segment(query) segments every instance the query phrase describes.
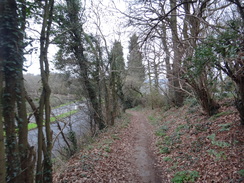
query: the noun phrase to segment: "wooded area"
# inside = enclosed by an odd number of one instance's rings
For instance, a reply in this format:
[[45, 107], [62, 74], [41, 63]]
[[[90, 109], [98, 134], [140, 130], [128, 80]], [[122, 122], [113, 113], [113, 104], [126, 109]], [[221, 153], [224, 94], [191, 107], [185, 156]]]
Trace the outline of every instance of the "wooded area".
[[[182, 107], [187, 99], [195, 98], [201, 107], [203, 114], [210, 117], [218, 113], [221, 106], [220, 100], [231, 99], [234, 103], [240, 118], [240, 127], [244, 126], [244, 3], [240, 0], [171, 0], [159, 1], [153, 0], [122, 2], [114, 0], [109, 3], [97, 1], [66, 0], [62, 1], [48, 0], [39, 1], [19, 0], [0, 0], [0, 146], [0, 182], [19, 183], [19, 182], [32, 183], [53, 182], [53, 158], [52, 151], [55, 137], [51, 128], [52, 106], [52, 99], [54, 95], [71, 96], [78, 100], [86, 102], [88, 112], [91, 136], [95, 136], [101, 131], [114, 125], [117, 118], [121, 116], [126, 110], [137, 106], [148, 107], [152, 109], [160, 108], [166, 110], [175, 107]], [[28, 69], [26, 65], [26, 56], [35, 52], [39, 53], [40, 76], [25, 74]], [[38, 132], [37, 139], [38, 143], [37, 147], [31, 146], [28, 139], [30, 116], [34, 116]], [[105, 29], [114, 27], [104, 20], [105, 13], [111, 13], [122, 26], [117, 28], [113, 35], [108, 36]], [[54, 58], [50, 59], [50, 45], [55, 45], [58, 50]], [[52, 60], [59, 73], [50, 73]], [[122, 10], [119, 6], [126, 6], [126, 11]], [[128, 51], [127, 59], [123, 54]], [[73, 144], [77, 145], [73, 136]], [[123, 45], [126, 41], [128, 45]]]

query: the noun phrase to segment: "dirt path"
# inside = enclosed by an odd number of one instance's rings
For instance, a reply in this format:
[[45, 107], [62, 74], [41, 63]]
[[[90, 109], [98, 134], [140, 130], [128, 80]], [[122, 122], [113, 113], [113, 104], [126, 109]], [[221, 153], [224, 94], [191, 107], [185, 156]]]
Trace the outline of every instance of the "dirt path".
[[154, 156], [152, 150], [151, 151], [152, 137], [152, 133], [153, 131], [151, 126], [148, 122], [147, 117], [141, 112], [133, 111], [128, 112], [132, 114], [131, 129], [132, 134], [131, 134], [134, 140], [132, 151], [132, 162], [135, 166], [136, 168], [136, 172], [140, 178], [141, 179], [141, 183], [160, 183], [161, 181], [160, 177], [158, 176], [158, 172], [155, 166], [154, 167], [155, 161]]
[[156, 163], [153, 152], [153, 128], [148, 122], [146, 114], [141, 111], [127, 111], [131, 116], [131, 121], [128, 127], [118, 129], [115, 127], [107, 130], [112, 130], [104, 133], [95, 141], [97, 145], [93, 144], [93, 149], [85, 151], [82, 151], [70, 160], [66, 168], [54, 176], [54, 183], [69, 183], [73, 182], [82, 183], [124, 183], [159, 183], [163, 182], [158, 175], [160, 173], [154, 165]]

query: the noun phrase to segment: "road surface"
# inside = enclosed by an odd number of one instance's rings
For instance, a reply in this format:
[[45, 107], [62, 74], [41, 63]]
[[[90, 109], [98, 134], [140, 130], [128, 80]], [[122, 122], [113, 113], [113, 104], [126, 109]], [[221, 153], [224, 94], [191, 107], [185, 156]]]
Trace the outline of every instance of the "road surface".
[[[57, 116], [61, 114], [66, 113], [73, 110], [79, 110], [78, 112], [66, 118], [59, 121], [58, 121], [62, 129], [65, 126], [63, 130], [64, 134], [68, 134], [70, 127], [76, 134], [77, 139], [81, 139], [89, 130], [89, 121], [87, 113], [87, 109], [85, 103], [80, 104], [76, 103], [72, 103], [72, 104], [58, 108], [53, 109], [52, 112], [55, 116]], [[55, 122], [51, 124], [51, 128], [53, 132], [53, 139], [55, 139], [55, 141], [53, 145], [53, 155], [57, 155], [58, 152], [61, 147], [62, 149], [65, 144], [63, 138], [60, 133], [60, 131], [56, 122]], [[37, 147], [37, 138], [38, 134], [37, 129], [32, 129], [31, 131], [30, 129], [28, 136], [30, 145], [33, 146]], [[43, 132], [45, 133], [45, 128], [43, 128]]]

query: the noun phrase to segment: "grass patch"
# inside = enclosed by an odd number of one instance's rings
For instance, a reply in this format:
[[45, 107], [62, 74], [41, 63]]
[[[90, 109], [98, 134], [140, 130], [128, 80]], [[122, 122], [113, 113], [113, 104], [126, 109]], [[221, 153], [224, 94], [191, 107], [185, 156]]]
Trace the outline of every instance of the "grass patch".
[[177, 132], [181, 131], [183, 129], [188, 129], [189, 128], [188, 124], [181, 124], [177, 126], [176, 131]]
[[36, 128], [37, 128], [37, 124], [35, 123], [29, 123], [28, 126], [28, 130], [30, 130]]
[[51, 108], [54, 109], [55, 109], [66, 106], [76, 102], [77, 101], [71, 101], [73, 102], [68, 102], [64, 104], [59, 105], [54, 107]]
[[149, 114], [148, 119], [152, 124], [157, 124], [158, 123], [158, 119], [154, 116], [150, 115]]
[[220, 130], [221, 131], [229, 131], [231, 127], [232, 124], [231, 123], [228, 123], [224, 124], [220, 124], [217, 126], [221, 127]]
[[175, 133], [169, 136], [165, 136], [164, 139], [164, 144], [172, 146], [176, 144], [180, 144], [181, 143], [180, 136], [180, 135]]
[[196, 171], [192, 171], [186, 170], [188, 171], [182, 171], [176, 172], [172, 180], [170, 180], [174, 183], [182, 183], [191, 182], [195, 182], [198, 177], [199, 177], [199, 173]]
[[55, 117], [52, 117], [50, 118], [51, 122], [55, 122], [57, 120], [65, 118], [70, 116], [78, 112], [78, 110], [71, 110], [71, 111], [64, 113], [61, 114]]
[[211, 117], [210, 116], [210, 120], [214, 120], [222, 116], [226, 116], [227, 115], [235, 113], [232, 111], [224, 111], [219, 113], [218, 113], [214, 115]]
[[112, 152], [111, 151], [111, 150], [110, 146], [107, 146], [103, 147], [103, 150], [108, 153]]
[[121, 125], [120, 127], [122, 128], [126, 128], [129, 127], [131, 115], [127, 113], [123, 114], [119, 120]]
[[160, 114], [154, 113], [151, 114], [147, 117], [150, 123], [155, 126], [158, 126], [163, 119], [163, 118]]
[[169, 170], [175, 171], [179, 166], [177, 165], [180, 163], [176, 162], [173, 164], [174, 165], [170, 167]]
[[212, 144], [223, 148], [225, 147], [229, 147], [231, 145], [229, 143], [221, 141], [216, 141], [215, 139], [216, 135], [214, 134], [212, 134], [208, 136], [209, 137], [206, 137], [210, 139]]
[[116, 134], [112, 134], [111, 136], [113, 140], [120, 140], [120, 137]]
[[160, 136], [161, 137], [166, 136], [166, 133], [160, 130], [157, 130], [155, 133], [156, 136]]
[[165, 157], [163, 160], [166, 162], [172, 162], [173, 160], [173, 159], [169, 157]]
[[103, 144], [110, 145], [115, 141], [112, 139], [107, 139], [103, 141]]
[[137, 106], [131, 109], [133, 111], [139, 111], [143, 109], [144, 108], [140, 105]]
[[205, 138], [203, 137], [200, 137], [196, 140], [191, 142], [191, 151], [194, 152], [200, 152], [204, 146], [205, 139], [204, 141]]
[[171, 152], [169, 148], [164, 146], [161, 146], [159, 150], [159, 153], [164, 154], [170, 154], [170, 152]]
[[222, 151], [218, 152], [212, 149], [206, 151], [210, 154], [208, 155], [214, 156], [215, 160], [218, 161], [222, 159], [226, 160], [226, 156], [224, 152]]
[[195, 126], [195, 130], [198, 132], [200, 132], [207, 131], [208, 127], [207, 125], [199, 123], [198, 123], [193, 126]]
[[[50, 120], [51, 124], [52, 123], [56, 121], [70, 116], [78, 112], [78, 110], [74, 110], [67, 112], [59, 115], [55, 117], [51, 117]], [[34, 129], [37, 128], [37, 124], [35, 123], [29, 123], [28, 126], [28, 130]]]
[[155, 135], [158, 136], [163, 137], [161, 136], [166, 136], [166, 132], [168, 129], [168, 127], [164, 125], [162, 126], [157, 130], [156, 129]]
[[242, 177], [244, 177], [244, 169], [242, 169], [238, 171], [238, 174]]

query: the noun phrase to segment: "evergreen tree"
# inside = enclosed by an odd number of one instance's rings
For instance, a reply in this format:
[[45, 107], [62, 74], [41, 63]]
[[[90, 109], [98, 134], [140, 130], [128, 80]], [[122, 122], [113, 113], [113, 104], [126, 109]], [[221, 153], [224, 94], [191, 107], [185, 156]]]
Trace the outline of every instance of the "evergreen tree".
[[125, 64], [123, 56], [123, 49], [120, 41], [115, 41], [113, 45], [113, 47], [110, 54], [110, 66], [111, 70], [110, 79], [110, 86], [112, 91], [113, 107], [114, 111], [112, 113], [112, 118], [111, 122], [113, 126], [114, 120], [114, 119], [118, 114], [119, 108], [118, 103], [118, 99], [119, 99], [122, 105], [123, 110], [125, 110], [125, 106], [124, 105], [125, 103], [124, 96], [122, 88], [123, 88], [123, 82], [125, 75]]
[[140, 50], [138, 41], [138, 37], [136, 34], [132, 34], [134, 35], [130, 38], [129, 47], [129, 53], [130, 53], [128, 57], [128, 70], [127, 79], [133, 87], [139, 90], [145, 78], [145, 70], [144, 66], [142, 62], [142, 54]]
[[132, 107], [138, 104], [139, 98], [143, 96], [141, 92], [140, 93], [140, 89], [144, 81], [145, 77], [145, 70], [144, 66], [142, 62], [142, 53], [141, 53], [138, 41], [138, 37], [135, 33], [130, 39], [129, 46], [128, 66], [127, 76], [126, 78], [126, 82], [124, 90], [126, 94], [126, 103], [127, 107]]

